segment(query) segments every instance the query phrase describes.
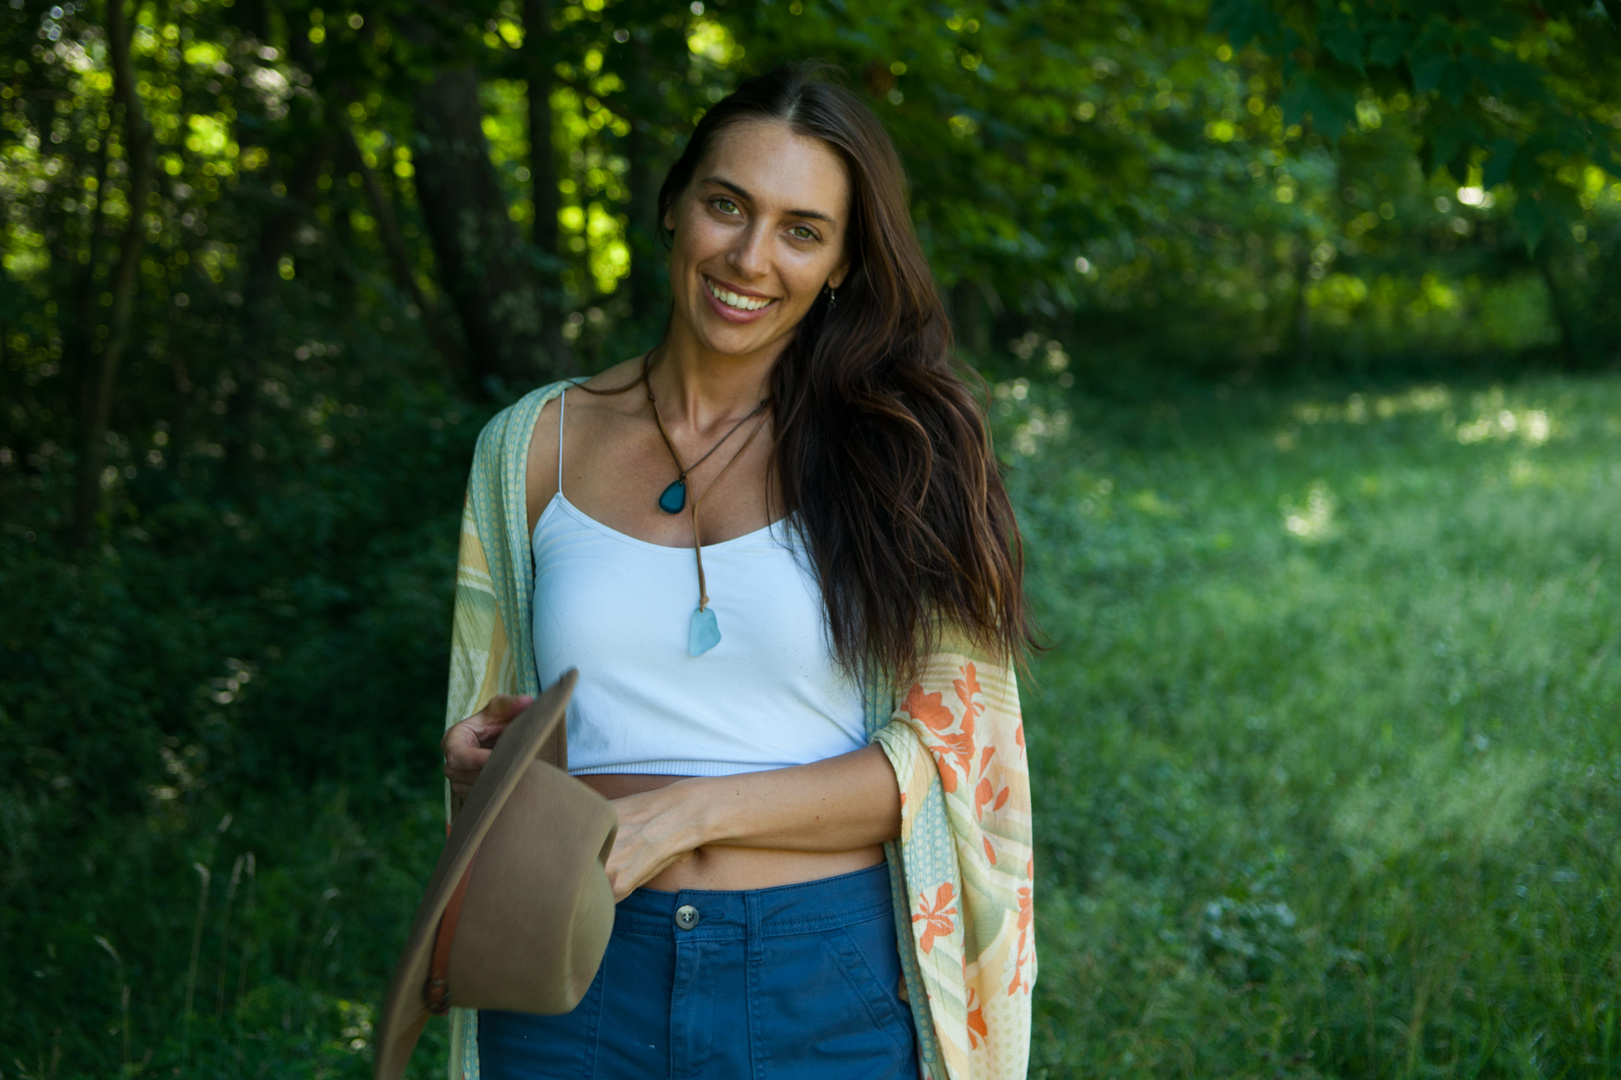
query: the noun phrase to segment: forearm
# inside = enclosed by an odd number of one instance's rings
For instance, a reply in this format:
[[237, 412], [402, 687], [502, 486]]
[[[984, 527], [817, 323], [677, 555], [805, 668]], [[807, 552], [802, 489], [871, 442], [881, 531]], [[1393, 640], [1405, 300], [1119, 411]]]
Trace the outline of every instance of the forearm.
[[901, 828], [900, 799], [895, 775], [881, 747], [870, 745], [860, 750], [806, 765], [729, 776], [688, 778], [649, 795], [669, 800], [663, 812], [685, 818], [688, 832], [680, 846], [688, 850], [705, 846], [745, 847], [814, 852], [846, 851], [872, 846], [897, 837]]
[[870, 848], [899, 835], [901, 822], [899, 786], [883, 749], [875, 746], [807, 765], [724, 777], [682, 779], [662, 787], [614, 800], [620, 828], [606, 869], [616, 897], [623, 897], [693, 851], [709, 846], [808, 852], [844, 852]]
[[761, 772], [686, 781], [699, 790], [693, 802], [699, 809], [702, 845], [765, 848], [818, 852], [855, 850], [893, 840], [900, 833], [901, 807], [896, 776], [882, 748], [871, 744], [863, 749], [811, 764]]

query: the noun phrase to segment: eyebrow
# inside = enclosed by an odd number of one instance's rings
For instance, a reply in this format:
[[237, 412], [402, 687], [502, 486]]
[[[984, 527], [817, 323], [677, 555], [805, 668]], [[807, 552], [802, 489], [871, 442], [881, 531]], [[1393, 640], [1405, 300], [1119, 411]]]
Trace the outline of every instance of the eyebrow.
[[[754, 196], [741, 186], [718, 176], [704, 177], [701, 183], [714, 184], [724, 188], [751, 202], [756, 201]], [[820, 211], [808, 209], [792, 209], [787, 212], [787, 216], [809, 218], [824, 221], [835, 225], [835, 219], [830, 215]]]

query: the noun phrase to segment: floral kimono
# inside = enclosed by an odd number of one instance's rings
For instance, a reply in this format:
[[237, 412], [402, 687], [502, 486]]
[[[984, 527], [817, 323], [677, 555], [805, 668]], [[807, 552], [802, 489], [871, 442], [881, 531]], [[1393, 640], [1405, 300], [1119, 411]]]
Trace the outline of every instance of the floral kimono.
[[[1032, 915], [1032, 825], [1025, 743], [1014, 673], [1006, 661], [985, 659], [964, 643], [948, 641], [923, 661], [918, 680], [909, 686], [868, 685], [863, 696], [867, 737], [882, 746], [898, 777], [902, 806], [901, 836], [886, 846], [906, 996], [912, 1009], [925, 1080], [1015, 1080], [1026, 1075], [1030, 1026], [1030, 996], [1036, 973]], [[534, 391], [492, 419], [478, 441], [467, 492], [458, 560], [446, 726], [477, 713], [494, 694], [539, 694], [531, 624], [533, 576], [526, 498], [526, 464], [531, 435], [541, 407], [569, 384], [559, 382]], [[476, 1012], [457, 1008], [452, 1019], [451, 1080], [479, 1080]], [[541, 756], [566, 767], [562, 729]]]

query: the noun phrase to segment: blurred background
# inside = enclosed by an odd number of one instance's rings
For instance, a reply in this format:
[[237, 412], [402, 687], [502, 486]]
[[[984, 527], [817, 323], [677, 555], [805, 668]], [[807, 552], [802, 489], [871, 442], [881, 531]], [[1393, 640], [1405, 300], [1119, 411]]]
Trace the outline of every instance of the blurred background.
[[[473, 439], [493, 411], [548, 378], [596, 370], [653, 344], [666, 312], [654, 193], [695, 119], [744, 75], [789, 57], [832, 60], [892, 130], [912, 178], [914, 216], [955, 323], [962, 360], [978, 370], [1029, 549], [1028, 583], [1047, 644], [1023, 689], [1038, 809], [1038, 981], [1033, 1077], [1602, 1077], [1621, 1073], [1621, 49], [1615, 14], [1604, 2], [1061, 0], [703, 0], [416, 0], [318, 8], [305, 0], [6, 0], [0, 22], [0, 1077], [369, 1076], [371, 1021], [442, 834], [439, 740], [457, 523]], [[434, 1024], [413, 1068], [440, 1076], [447, 1033]]]

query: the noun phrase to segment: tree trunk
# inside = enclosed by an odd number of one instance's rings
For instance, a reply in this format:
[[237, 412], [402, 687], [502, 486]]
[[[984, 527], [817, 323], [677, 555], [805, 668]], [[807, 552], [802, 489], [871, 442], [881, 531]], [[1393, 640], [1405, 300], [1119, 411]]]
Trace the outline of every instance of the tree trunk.
[[660, 77], [685, 77], [685, 71], [671, 71], [671, 65], [685, 62], [688, 52], [681, 23], [672, 29], [661, 21], [633, 33], [627, 46], [631, 62], [625, 73], [630, 129], [624, 146], [628, 173], [627, 244], [630, 254], [630, 271], [626, 283], [632, 318], [642, 321], [662, 321], [667, 295], [667, 256], [662, 242], [663, 232], [656, 201], [671, 152], [647, 118], [659, 115], [664, 103], [658, 87]]
[[193, 384], [190, 379], [184, 350], [179, 343], [185, 340], [180, 326], [181, 318], [175, 305], [171, 303], [168, 333], [168, 349], [174, 388], [174, 412], [169, 431], [169, 461], [175, 475], [183, 477], [189, 474], [188, 450], [191, 433], [191, 415], [194, 404], [192, 397]]
[[561, 333], [564, 298], [562, 270], [566, 263], [560, 250], [558, 215], [561, 208], [556, 170], [551, 99], [554, 60], [551, 48], [552, 27], [549, 0], [524, 0], [524, 64], [527, 82], [530, 184], [534, 215], [532, 242], [540, 257], [540, 280], [545, 303], [545, 351], [561, 366], [571, 366], [569, 351]]
[[1566, 370], [1578, 370], [1581, 366], [1581, 355], [1561, 291], [1556, 281], [1551, 267], [1548, 249], [1551, 245], [1545, 239], [1542, 253], [1535, 257], [1535, 262], [1548, 294], [1550, 309], [1559, 330], [1560, 342], [1560, 354]]
[[469, 366], [479, 386], [497, 394], [502, 384], [514, 389], [562, 373], [560, 358], [548, 354], [544, 290], [523, 248], [498, 184], [483, 131], [476, 73], [469, 64], [445, 69], [419, 89], [414, 103], [420, 140], [415, 155], [416, 188], [441, 272], [444, 289], [459, 315], [469, 346]]
[[410, 296], [429, 338], [454, 377], [464, 378], [467, 370], [464, 347], [441, 316], [437, 298], [426, 295], [417, 277], [414, 260], [400, 228], [391, 202], [373, 170], [366, 162], [344, 113], [339, 109], [338, 114], [345, 143], [344, 152], [362, 179], [362, 187], [397, 284]]
[[329, 130], [312, 144], [295, 163], [278, 208], [264, 221], [246, 272], [242, 296], [243, 311], [237, 363], [233, 375], [235, 384], [227, 405], [225, 442], [228, 483], [240, 483], [254, 448], [264, 356], [274, 347], [280, 260], [289, 251], [298, 225], [311, 211], [321, 175], [338, 144], [338, 133]]
[[109, 60], [113, 69], [114, 96], [123, 108], [125, 146], [129, 168], [129, 216], [120, 241], [118, 260], [110, 281], [113, 299], [108, 337], [92, 379], [79, 425], [80, 449], [71, 540], [73, 547], [82, 548], [89, 544], [96, 518], [102, 506], [101, 474], [105, 463], [106, 436], [112, 398], [122, 356], [128, 345], [131, 311], [145, 235], [145, 215], [153, 165], [151, 129], [145, 117], [133, 75], [130, 45], [130, 30], [123, 0], [110, 0], [107, 24]]
[[553, 62], [549, 47], [551, 31], [549, 0], [524, 0], [524, 45], [529, 121], [531, 193], [534, 210], [533, 243], [546, 256], [559, 259], [559, 233], [558, 218], [560, 207], [553, 138], [553, 119], [550, 100], [553, 83]]
[[1296, 301], [1293, 322], [1293, 348], [1295, 364], [1302, 370], [1309, 365], [1312, 355], [1312, 325], [1309, 298], [1309, 273], [1311, 262], [1308, 245], [1307, 253], [1299, 258], [1296, 264]]
[[973, 282], [965, 278], [953, 285], [949, 291], [950, 315], [959, 347], [964, 351], [977, 358], [983, 357], [989, 353], [989, 336], [984, 315], [985, 301], [978, 286]]
[[76, 275], [72, 318], [64, 333], [63, 365], [74, 381], [76, 415], [82, 418], [90, 415], [93, 407], [92, 388], [96, 382], [93, 341], [94, 329], [98, 323], [96, 279], [102, 256], [102, 238], [109, 154], [107, 138], [102, 138], [97, 154], [96, 163], [96, 202], [91, 214], [85, 244], [87, 256]]
[[630, 270], [626, 284], [632, 317], [645, 320], [657, 314], [666, 293], [667, 262], [660, 242], [660, 225], [657, 212], [657, 198], [662, 175], [657, 155], [659, 145], [655, 136], [640, 121], [633, 121], [626, 143], [629, 197], [627, 212], [627, 244], [630, 254]]

